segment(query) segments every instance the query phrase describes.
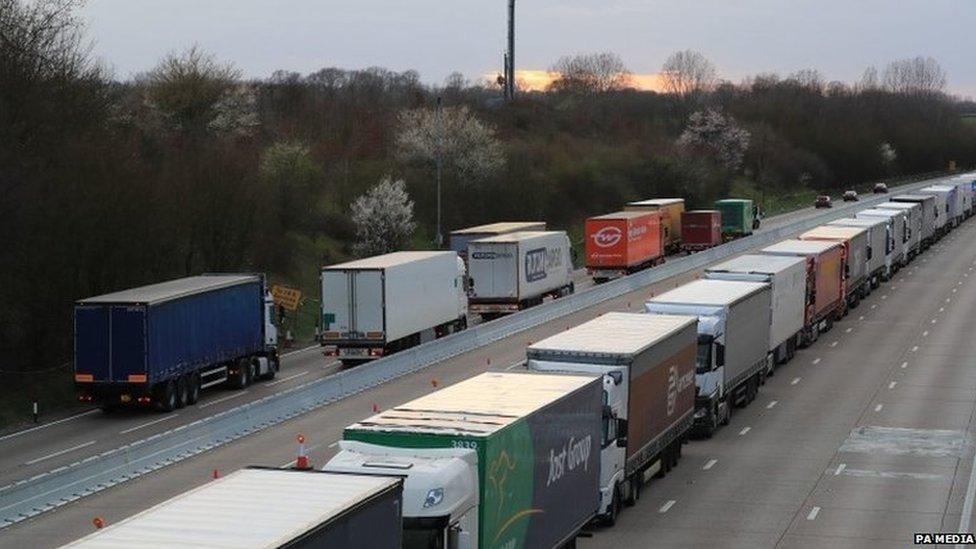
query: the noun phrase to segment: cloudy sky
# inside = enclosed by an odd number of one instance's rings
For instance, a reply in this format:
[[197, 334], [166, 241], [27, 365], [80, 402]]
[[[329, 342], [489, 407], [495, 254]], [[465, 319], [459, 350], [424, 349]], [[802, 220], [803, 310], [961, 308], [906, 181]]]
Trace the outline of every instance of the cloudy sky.
[[[976, 0], [517, 0], [517, 68], [544, 70], [563, 54], [609, 50], [619, 54], [633, 73], [654, 74], [671, 51], [686, 49], [700, 50], [717, 65], [721, 76], [734, 81], [762, 72], [788, 73], [805, 68], [818, 68], [828, 79], [855, 80], [869, 64], [880, 68], [893, 59], [922, 55], [935, 57], [948, 72], [950, 92], [976, 97]], [[474, 79], [499, 70], [505, 45], [506, 0], [167, 0], [89, 0], [83, 12], [97, 55], [123, 78], [151, 68], [162, 55], [195, 44], [235, 64], [251, 77], [267, 77], [277, 68], [306, 73], [328, 66], [351, 68], [381, 66], [396, 70], [417, 69], [425, 82], [438, 82], [455, 69]]]

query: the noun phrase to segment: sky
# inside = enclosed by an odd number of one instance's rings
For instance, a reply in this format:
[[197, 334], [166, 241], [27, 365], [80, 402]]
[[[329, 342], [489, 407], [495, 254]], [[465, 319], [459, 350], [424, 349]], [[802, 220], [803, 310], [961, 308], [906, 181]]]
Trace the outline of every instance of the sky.
[[[696, 49], [714, 62], [721, 77], [736, 82], [751, 75], [772, 72], [787, 74], [805, 68], [819, 69], [828, 80], [856, 81], [869, 64], [882, 68], [891, 60], [922, 55], [937, 58], [949, 75], [949, 92], [976, 98], [976, 0], [516, 0], [516, 65], [519, 70], [546, 70], [562, 55], [609, 50], [620, 55], [630, 71], [651, 80], [672, 51]], [[415, 68], [426, 83], [440, 83], [451, 71], [460, 71], [473, 81], [500, 70], [505, 49], [507, 0], [194, 0], [89, 0], [82, 13], [96, 55], [122, 79], [152, 68], [162, 56], [196, 45], [237, 66], [249, 77], [264, 78], [280, 68], [305, 74], [329, 66], [351, 69], [380, 66], [399, 71]]]

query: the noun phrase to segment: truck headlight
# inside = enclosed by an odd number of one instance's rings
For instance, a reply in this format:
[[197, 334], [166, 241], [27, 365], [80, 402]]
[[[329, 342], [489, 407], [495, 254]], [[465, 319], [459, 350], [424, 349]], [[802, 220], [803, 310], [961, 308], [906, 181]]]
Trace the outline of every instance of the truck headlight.
[[429, 508], [438, 505], [443, 501], [444, 491], [443, 487], [440, 487], [429, 490], [424, 501], [423, 508]]

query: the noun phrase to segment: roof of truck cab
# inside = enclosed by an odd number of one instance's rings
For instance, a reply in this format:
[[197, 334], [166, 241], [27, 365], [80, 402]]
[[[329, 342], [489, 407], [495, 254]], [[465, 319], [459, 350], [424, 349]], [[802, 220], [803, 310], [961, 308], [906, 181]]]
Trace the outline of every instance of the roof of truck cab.
[[862, 214], [867, 216], [888, 217], [888, 218], [897, 216], [900, 214], [904, 215], [904, 211], [901, 209], [896, 210], [894, 209], [871, 208], [856, 212], [855, 216], [856, 215], [861, 215]]
[[664, 293], [648, 300], [648, 302], [683, 304], [724, 306], [735, 303], [742, 299], [767, 288], [769, 284], [758, 282], [731, 281], [708, 279], [699, 279]]
[[922, 207], [916, 202], [894, 202], [890, 201], [875, 205], [875, 209], [900, 209], [898, 210], [912, 209], [918, 207]]
[[882, 224], [887, 225], [888, 222], [884, 219], [877, 218], [873, 219], [855, 218], [842, 218], [828, 222], [828, 226], [838, 226], [843, 227], [847, 226], [860, 227], [874, 227]]
[[779, 256], [752, 254], [746, 254], [713, 266], [706, 269], [706, 272], [723, 272], [746, 273], [775, 274], [793, 267], [798, 264], [805, 264], [807, 259], [797, 256]]
[[200, 293], [247, 283], [261, 281], [260, 275], [228, 274], [216, 274], [214, 275], [203, 275], [183, 278], [125, 290], [79, 300], [78, 304], [106, 304], [110, 303], [131, 304], [146, 304], [150, 305]]
[[323, 267], [323, 270], [344, 269], [382, 269], [439, 256], [446, 255], [456, 257], [456, 253], [452, 251], [400, 251], [387, 254], [365, 258], [344, 263]]
[[684, 203], [684, 199], [680, 198], [657, 198], [655, 199], [648, 199], [637, 201], [628, 202], [626, 206], [663, 206]]
[[544, 339], [529, 346], [528, 351], [575, 352], [597, 354], [618, 354], [635, 355], [698, 321], [695, 316], [655, 315], [615, 312], [610, 312], [582, 324]]
[[483, 234], [501, 234], [538, 227], [543, 227], [547, 224], [542, 221], [509, 221], [507, 222], [499, 222], [459, 229], [450, 232], [451, 235]]
[[594, 381], [595, 377], [554, 374], [489, 372], [473, 377], [375, 415], [352, 425], [347, 429], [356, 430], [411, 432], [422, 432], [436, 434], [464, 434], [474, 436], [487, 436], [585, 386]]
[[825, 240], [821, 241], [815, 240], [805, 240], [789, 239], [777, 243], [763, 249], [762, 252], [772, 253], [815, 254], [819, 254], [827, 251], [832, 248], [841, 246], [840, 242]]
[[252, 548], [281, 546], [336, 518], [361, 502], [381, 493], [402, 482], [400, 478], [310, 471], [243, 469], [172, 498], [149, 509], [89, 535], [66, 546], [86, 548], [227, 547]]
[[518, 242], [542, 236], [562, 234], [562, 231], [517, 231], [517, 232], [495, 235], [471, 241], [475, 243], [507, 243]]
[[647, 211], [620, 211], [587, 218], [591, 220], [614, 219], [631, 219], [648, 216], [656, 216], [660, 213]]

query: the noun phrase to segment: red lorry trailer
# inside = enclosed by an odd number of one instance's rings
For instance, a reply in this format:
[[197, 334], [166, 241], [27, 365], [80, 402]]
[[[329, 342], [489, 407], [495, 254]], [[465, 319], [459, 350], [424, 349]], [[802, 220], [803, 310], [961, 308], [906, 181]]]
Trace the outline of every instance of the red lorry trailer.
[[663, 262], [665, 244], [661, 227], [661, 213], [656, 211], [622, 211], [590, 218], [585, 221], [585, 242], [586, 266], [589, 274], [598, 283], [623, 276], [658, 264]]
[[699, 251], [722, 244], [722, 223], [721, 212], [717, 210], [694, 210], [681, 212], [681, 249], [688, 253]]
[[806, 307], [804, 328], [800, 343], [802, 347], [808, 346], [817, 340], [820, 333], [828, 331], [832, 326], [833, 321], [840, 318], [846, 310], [845, 303], [846, 287], [844, 275], [846, 264], [845, 248], [841, 243], [832, 241], [800, 240], [785, 240], [761, 250], [763, 255], [798, 256], [807, 258], [807, 285], [814, 291], [807, 293], [816, 297]]

